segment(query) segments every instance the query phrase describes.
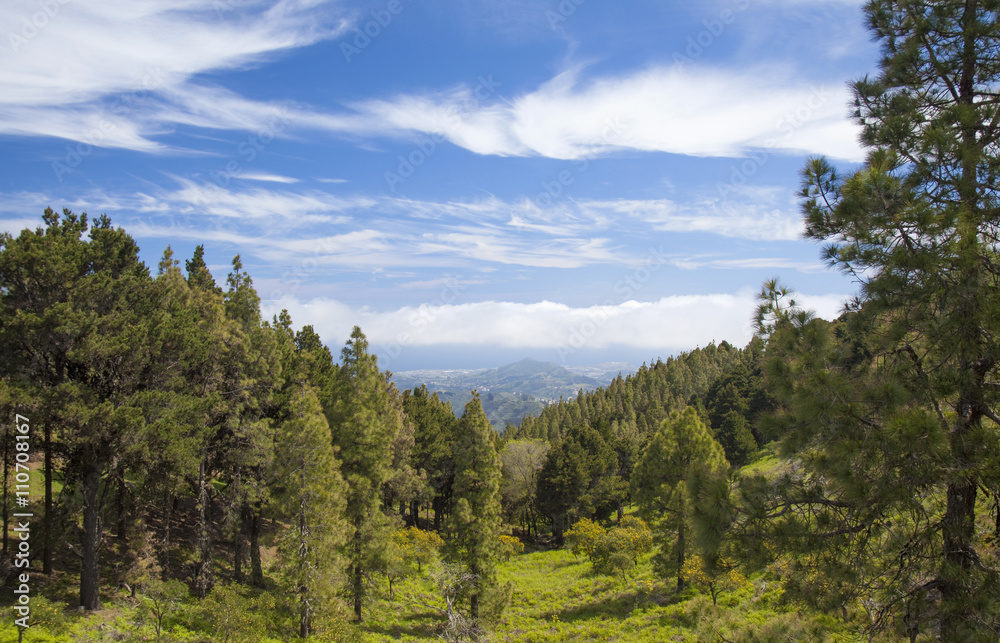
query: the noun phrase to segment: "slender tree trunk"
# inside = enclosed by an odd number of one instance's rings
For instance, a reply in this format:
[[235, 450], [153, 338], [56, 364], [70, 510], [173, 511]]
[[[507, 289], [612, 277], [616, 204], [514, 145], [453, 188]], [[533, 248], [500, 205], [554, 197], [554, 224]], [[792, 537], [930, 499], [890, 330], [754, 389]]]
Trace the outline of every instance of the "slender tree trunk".
[[471, 564], [468, 569], [474, 578], [472, 585], [472, 592], [470, 598], [470, 616], [474, 624], [478, 626], [479, 622], [480, 608], [479, 599], [483, 581], [481, 577], [481, 570], [477, 564]]
[[682, 514], [678, 527], [678, 532], [676, 550], [677, 580], [676, 590], [679, 593], [683, 591], [685, 585], [682, 570], [685, 560], [685, 526]]
[[82, 477], [84, 501], [83, 516], [83, 529], [81, 533], [82, 557], [82, 564], [80, 578], [80, 604], [85, 610], [92, 611], [100, 609], [99, 586], [99, 548], [102, 528], [100, 498], [101, 468], [95, 464], [91, 464], [83, 473]]
[[117, 538], [119, 542], [123, 546], [127, 544], [128, 538], [127, 530], [129, 512], [127, 511], [126, 502], [127, 486], [125, 481], [123, 471], [116, 476], [116, 496], [115, 500], [117, 516]]
[[173, 510], [173, 495], [170, 491], [170, 481], [168, 477], [164, 495], [165, 499], [164, 514], [164, 524], [161, 554], [161, 577], [163, 581], [169, 581], [171, 536], [171, 525]]
[[993, 493], [994, 503], [994, 539], [996, 542], [1000, 542], [1000, 492], [996, 491]]
[[[982, 377], [976, 376], [983, 351], [980, 327], [984, 312], [977, 295], [985, 290], [982, 282], [980, 226], [982, 219], [982, 210], [978, 187], [978, 155], [972, 151], [982, 152], [976, 124], [961, 123], [963, 153], [960, 158], [961, 168], [957, 189], [961, 204], [958, 220], [959, 241], [957, 274], [959, 286], [954, 295], [958, 302], [954, 313], [958, 322], [959, 357], [958, 372], [967, 379], [960, 381], [960, 393], [956, 409], [959, 419], [951, 430], [950, 443], [955, 471], [971, 471], [976, 458], [967, 444], [969, 436], [980, 426], [979, 409], [983, 406]], [[970, 582], [974, 563], [975, 509], [978, 481], [972, 473], [963, 478], [948, 481], [945, 515], [942, 521], [943, 563], [940, 575], [942, 581], [943, 615], [940, 622], [942, 640], [953, 641], [970, 640], [975, 584]], [[965, 0], [962, 27], [961, 73], [958, 84], [958, 104], [971, 107], [975, 101], [976, 70], [979, 56], [976, 31], [980, 3], [975, 0]]]
[[[360, 563], [356, 563], [353, 568], [352, 587], [353, 585], [353, 602], [355, 618], [358, 623], [362, 622], [363, 618], [362, 614], [363, 600], [363, 571]], [[357, 541], [356, 550], [360, 550], [360, 541]]]
[[[299, 527], [299, 543], [298, 552], [300, 573], [299, 571], [300, 584], [298, 589], [300, 596], [300, 613], [299, 634], [300, 638], [305, 639], [309, 637], [310, 633], [311, 608], [308, 582], [304, 571], [308, 564], [308, 544], [306, 540], [307, 527], [306, 520], [306, 501], [304, 494], [300, 496]], [[305, 489], [307, 484], [305, 462], [300, 469], [300, 488]]]
[[211, 545], [208, 521], [208, 497], [206, 475], [206, 447], [202, 446], [199, 464], [198, 485], [198, 543], [199, 561], [197, 565], [196, 587], [199, 598], [204, 599], [208, 591], [209, 578], [211, 559]]
[[363, 518], [357, 516], [354, 521], [354, 531], [351, 544], [353, 560], [353, 565], [351, 571], [351, 577], [350, 581], [355, 618], [358, 623], [362, 622], [363, 618], [362, 612], [364, 595], [364, 571], [362, 565], [364, 544], [362, 537]]
[[[243, 536], [245, 521], [245, 516], [241, 515], [238, 521], [233, 539], [234, 573], [234, 581], [241, 584], [245, 581], [243, 569], [243, 559], [244, 555], [243, 548], [244, 540]], [[241, 514], [245, 511], [241, 510]]]
[[942, 523], [943, 541], [942, 596], [944, 604], [944, 613], [941, 624], [942, 640], [954, 641], [965, 640], [971, 631], [969, 618], [973, 600], [968, 588], [975, 586], [968, 582], [973, 572], [975, 521], [975, 507], [978, 485], [975, 479], [950, 482], [947, 488], [946, 510]]
[[260, 538], [262, 527], [262, 508], [258, 502], [251, 509], [249, 536], [250, 544], [251, 584], [255, 587], [264, 588], [264, 577], [262, 569]]

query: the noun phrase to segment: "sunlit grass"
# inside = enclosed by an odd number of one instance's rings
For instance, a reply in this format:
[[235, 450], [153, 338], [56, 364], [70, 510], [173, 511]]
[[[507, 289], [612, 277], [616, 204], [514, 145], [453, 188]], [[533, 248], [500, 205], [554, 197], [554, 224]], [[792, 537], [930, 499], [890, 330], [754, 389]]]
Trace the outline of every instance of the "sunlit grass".
[[[783, 637], [809, 636], [814, 642], [859, 641], [840, 620], [816, 614], [801, 614], [796, 607], [782, 604], [780, 582], [758, 578], [738, 591], [722, 592], [715, 607], [706, 591], [692, 587], [677, 595], [674, 581], [656, 578], [649, 558], [640, 561], [635, 574], [626, 579], [595, 574], [589, 561], [563, 549], [524, 553], [501, 565], [498, 576], [501, 583], [512, 582], [515, 588], [512, 601], [500, 622], [491, 627], [490, 641], [535, 643], [565, 641], [693, 642], [726, 640], [739, 641], [763, 641], [771, 638], [757, 638], [756, 632], [770, 632]], [[373, 641], [436, 640], [444, 623], [443, 602], [426, 576], [401, 583], [392, 602], [385, 595], [373, 604], [363, 628]]]

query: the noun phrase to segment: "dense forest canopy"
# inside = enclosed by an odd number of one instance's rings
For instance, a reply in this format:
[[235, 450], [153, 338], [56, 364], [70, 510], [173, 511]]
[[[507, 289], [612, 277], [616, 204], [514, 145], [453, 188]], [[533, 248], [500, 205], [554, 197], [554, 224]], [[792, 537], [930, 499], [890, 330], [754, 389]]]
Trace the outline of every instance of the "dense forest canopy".
[[[654, 362], [612, 384], [562, 399], [498, 433], [491, 425], [475, 392], [459, 414], [425, 386], [398, 391], [357, 326], [336, 355], [310, 325], [297, 329], [287, 312], [263, 320], [254, 283], [237, 254], [222, 287], [206, 265], [201, 245], [182, 265], [168, 246], [154, 272], [142, 262], [135, 241], [107, 217], [45, 210], [39, 227], [0, 236], [0, 408], [3, 412], [2, 571], [7, 587], [34, 587], [34, 597], [13, 599], [57, 640], [360, 640], [382, 633], [368, 623], [409, 604], [430, 612], [427, 635], [456, 641], [523, 635], [525, 626], [508, 615], [524, 597], [508, 570], [534, 555], [586, 557], [589, 573], [629, 586], [635, 611], [681, 606], [670, 626], [704, 640], [997, 641], [1000, 637], [1000, 210], [998, 199], [1000, 116], [1000, 3], [983, 0], [926, 2], [874, 0], [865, 11], [884, 54], [878, 75], [854, 82], [855, 110], [869, 154], [864, 165], [846, 174], [821, 158], [803, 169], [802, 200], [807, 236], [824, 243], [824, 258], [859, 281], [860, 291], [837, 320], [821, 320], [797, 305], [790, 290], [775, 280], [762, 286], [756, 335], [744, 348], [720, 342]], [[131, 623], [103, 623], [100, 613], [130, 609]], [[21, 545], [30, 508], [30, 555]], [[761, 609], [746, 623], [730, 615]], [[68, 624], [67, 606], [83, 614]]]

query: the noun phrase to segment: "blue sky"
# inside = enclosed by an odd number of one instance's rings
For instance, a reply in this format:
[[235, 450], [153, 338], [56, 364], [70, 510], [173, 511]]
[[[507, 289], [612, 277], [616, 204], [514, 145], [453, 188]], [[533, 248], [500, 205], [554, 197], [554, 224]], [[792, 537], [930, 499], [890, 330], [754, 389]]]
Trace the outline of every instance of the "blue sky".
[[847, 169], [864, 158], [849, 114], [847, 82], [875, 71], [879, 52], [864, 28], [859, 0], [735, 0], [610, 2], [606, 0], [384, 0], [346, 2], [225, 0], [7, 0], [0, 7], [0, 230], [36, 227], [45, 206], [108, 215], [137, 239], [146, 263], [154, 267], [168, 243], [182, 260], [200, 243], [220, 284], [237, 252], [256, 282], [267, 317], [286, 307], [297, 325], [312, 324], [335, 352], [357, 323], [389, 369], [490, 367], [527, 356], [572, 365], [612, 360], [638, 363], [723, 339], [742, 346], [749, 338], [755, 294], [764, 280], [778, 275], [823, 316], [833, 316], [854, 285], [822, 264], [818, 245], [804, 240], [796, 194], [805, 158], [821, 154]]

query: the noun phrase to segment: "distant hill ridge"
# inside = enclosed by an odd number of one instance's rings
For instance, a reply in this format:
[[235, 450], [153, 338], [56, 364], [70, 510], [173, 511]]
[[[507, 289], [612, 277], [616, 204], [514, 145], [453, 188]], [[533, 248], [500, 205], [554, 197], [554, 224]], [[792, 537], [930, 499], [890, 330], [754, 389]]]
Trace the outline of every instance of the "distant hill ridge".
[[587, 367], [588, 372], [602, 375], [606, 381], [572, 371], [556, 363], [525, 358], [516, 362], [495, 368], [474, 370], [421, 370], [393, 373], [393, 381], [400, 390], [411, 389], [423, 385], [451, 404], [456, 415], [460, 415], [473, 390], [478, 391], [488, 418], [498, 430], [502, 430], [507, 422], [518, 423], [526, 415], [538, 415], [547, 403], [561, 399], [575, 397], [580, 389], [592, 390], [607, 384], [621, 371], [631, 372], [627, 364], [610, 364]]
[[[482, 372], [478, 377], [485, 382], [490, 382], [492, 387], [517, 389], [503, 392], [527, 393], [538, 396], [539, 385], [546, 389], [563, 389], [563, 387], [576, 387], [565, 392], [574, 395], [579, 388], [595, 388], [603, 384], [592, 377], [575, 374], [564, 367], [552, 362], [542, 362], [527, 357], [517, 362]], [[522, 390], [526, 388], [533, 390]]]

